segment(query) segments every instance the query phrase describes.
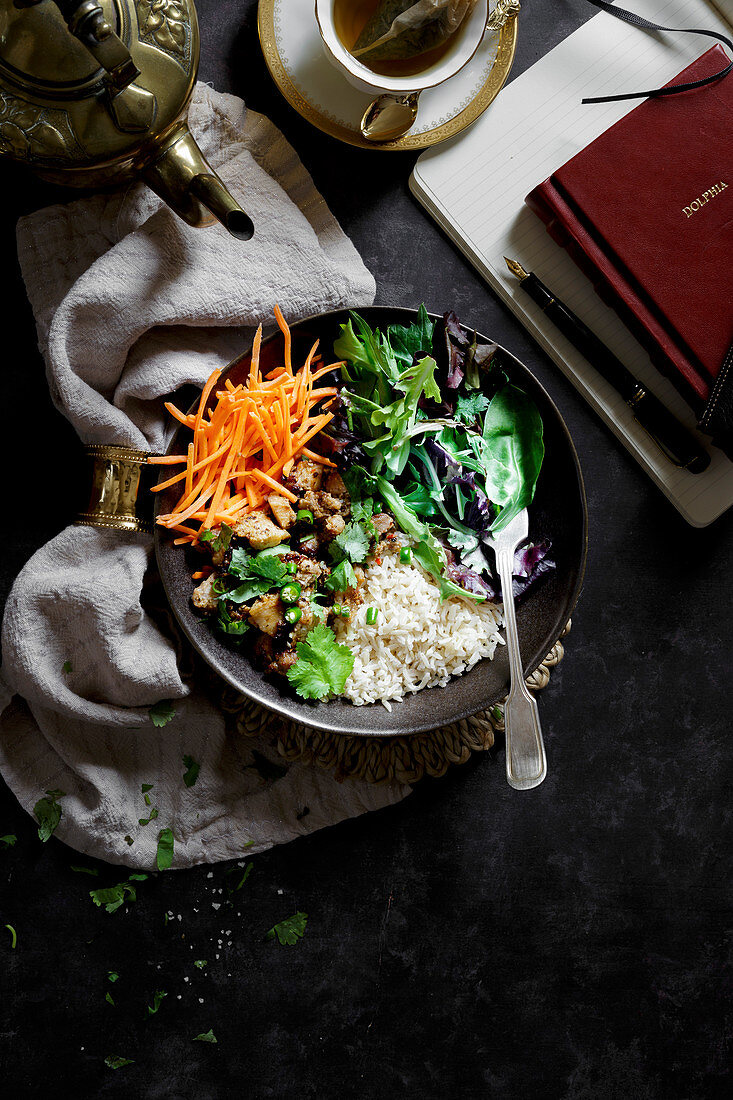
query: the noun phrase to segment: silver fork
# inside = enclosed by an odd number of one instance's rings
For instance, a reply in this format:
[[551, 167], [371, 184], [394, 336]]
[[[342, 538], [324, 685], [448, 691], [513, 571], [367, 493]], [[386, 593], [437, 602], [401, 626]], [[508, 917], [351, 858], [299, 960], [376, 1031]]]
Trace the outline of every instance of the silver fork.
[[510, 672], [510, 689], [504, 710], [507, 782], [515, 789], [530, 789], [541, 784], [546, 775], [546, 760], [537, 704], [525, 684], [518, 638], [512, 583], [513, 560], [516, 548], [528, 537], [528, 514], [525, 508], [503, 529], [490, 537], [489, 542], [496, 554], [496, 565], [501, 584]]

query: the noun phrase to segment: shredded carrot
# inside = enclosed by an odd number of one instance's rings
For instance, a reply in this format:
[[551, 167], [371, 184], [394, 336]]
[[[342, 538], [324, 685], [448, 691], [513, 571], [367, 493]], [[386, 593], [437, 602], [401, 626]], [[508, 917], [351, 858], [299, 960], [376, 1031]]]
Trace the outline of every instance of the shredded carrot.
[[[195, 412], [186, 414], [166, 402], [167, 411], [193, 433], [184, 455], [154, 457], [149, 462], [166, 467], [181, 465], [180, 471], [158, 483], [155, 492], [179, 485], [180, 498], [168, 513], [157, 516], [157, 523], [180, 534], [174, 544], [197, 543], [202, 531], [222, 523], [233, 524], [244, 515], [263, 506], [269, 493], [275, 492], [295, 504], [298, 497], [283, 485], [283, 478], [289, 476], [297, 455], [333, 468], [335, 463], [305, 446], [330, 422], [334, 414], [322, 412], [324, 398], [330, 405], [339, 391], [333, 386], [314, 387], [314, 383], [326, 373], [338, 368], [341, 364], [322, 365], [316, 341], [301, 368], [294, 372], [292, 335], [279, 306], [273, 312], [283, 335], [283, 363], [269, 370], [263, 378], [260, 361], [262, 325], [255, 332], [247, 377], [238, 385], [228, 376], [218, 387], [221, 371], [214, 371], [205, 384]], [[206, 571], [197, 571], [193, 579], [206, 577]], [[198, 524], [198, 529], [187, 524], [192, 521]]]

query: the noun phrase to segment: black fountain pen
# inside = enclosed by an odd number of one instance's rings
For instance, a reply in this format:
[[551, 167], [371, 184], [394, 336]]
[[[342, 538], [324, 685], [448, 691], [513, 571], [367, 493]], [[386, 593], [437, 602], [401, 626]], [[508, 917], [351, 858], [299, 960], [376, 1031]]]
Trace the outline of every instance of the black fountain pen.
[[562, 333], [617, 391], [631, 409], [636, 420], [652, 438], [671, 462], [694, 473], [700, 473], [710, 465], [710, 456], [695, 438], [657, 398], [645, 388], [591, 330], [532, 273], [528, 273], [518, 262], [504, 257], [509, 269], [520, 281], [521, 288], [535, 302]]

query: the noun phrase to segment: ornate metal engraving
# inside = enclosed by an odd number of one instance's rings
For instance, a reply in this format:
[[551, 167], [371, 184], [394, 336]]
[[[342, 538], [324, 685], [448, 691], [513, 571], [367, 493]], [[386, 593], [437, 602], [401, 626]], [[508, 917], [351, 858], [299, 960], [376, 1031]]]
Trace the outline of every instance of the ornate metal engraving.
[[22, 161], [41, 160], [71, 160], [79, 155], [80, 150], [72, 131], [67, 113], [62, 110], [39, 106], [17, 97], [0, 88], [0, 153]]
[[190, 56], [190, 31], [188, 11], [185, 4], [178, 0], [136, 0], [136, 10], [141, 40], [160, 49], [176, 60], [184, 69], [188, 68]]

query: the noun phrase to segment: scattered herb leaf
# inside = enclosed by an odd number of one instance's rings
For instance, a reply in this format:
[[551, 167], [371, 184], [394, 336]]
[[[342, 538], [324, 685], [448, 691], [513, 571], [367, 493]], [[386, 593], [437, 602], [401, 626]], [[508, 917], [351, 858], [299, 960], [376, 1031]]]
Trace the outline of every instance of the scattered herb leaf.
[[11, 949], [15, 949], [17, 942], [17, 935], [15, 930], [13, 926], [7, 923], [4, 928], [8, 929], [11, 935]]
[[149, 715], [154, 726], [160, 728], [168, 724], [174, 717], [176, 712], [170, 700], [160, 700], [149, 708]]
[[71, 661], [66, 660], [62, 666], [62, 670], [64, 674], [70, 674], [73, 670]]
[[299, 939], [303, 937], [308, 918], [308, 914], [299, 911], [292, 916], [280, 922], [268, 931], [265, 938], [269, 940], [273, 940], [277, 938], [281, 945], [296, 945]]
[[92, 876], [98, 877], [99, 873], [98, 869], [91, 868], [82, 866], [73, 865], [72, 864], [70, 868], [73, 872], [85, 874]]
[[65, 792], [58, 790], [46, 790], [46, 797], [39, 800], [34, 807], [34, 812], [39, 824], [38, 834], [41, 841], [45, 843], [49, 840], [59, 823], [63, 811], [57, 800], [64, 796]]
[[170, 868], [173, 862], [174, 844], [174, 837], [171, 828], [164, 828], [159, 832], [156, 860], [158, 869], [162, 871]]
[[168, 995], [166, 991], [159, 990], [154, 992], [152, 1005], [148, 1005], [148, 1015], [151, 1016], [157, 1013], [164, 998]]
[[207, 966], [207, 960], [194, 960], [194, 966], [201, 970]]
[[132, 846], [134, 842], [133, 838], [129, 835], [125, 835], [124, 839], [128, 846]]
[[330, 591], [336, 593], [345, 593], [348, 589], [357, 587], [357, 578], [352, 565], [346, 557], [339, 565], [334, 568], [324, 582], [325, 587]]
[[192, 787], [196, 782], [199, 775], [200, 768], [200, 764], [193, 759], [190, 755], [183, 755], [183, 763], [186, 770], [183, 777], [184, 784], [188, 788]]
[[116, 1070], [130, 1064], [134, 1064], [134, 1061], [120, 1056], [115, 1056], [107, 1055], [104, 1060], [104, 1064], [111, 1069]]
[[211, 543], [211, 550], [213, 554], [217, 554], [228, 549], [234, 531], [227, 524], [223, 523], [218, 534], [209, 530], [202, 532], [199, 536], [199, 541]]
[[213, 1030], [209, 1030], [209, 1031], [205, 1033], [201, 1033], [194, 1037], [193, 1041], [197, 1041], [216, 1044], [218, 1041], [214, 1035]]
[[154, 788], [154, 784], [144, 783], [141, 786], [141, 790], [143, 794], [145, 794]]
[[15, 846], [18, 837], [14, 834], [6, 834], [0, 838], [0, 843], [3, 847], [8, 848]]
[[145, 874], [131, 874], [128, 880], [109, 887], [90, 891], [90, 897], [99, 908], [104, 907], [108, 913], [113, 913], [126, 901], [136, 901], [137, 897], [136, 888], [132, 883], [136, 881], [143, 881], [149, 877]]
[[234, 867], [227, 872], [227, 878], [225, 878], [225, 884], [228, 896], [231, 899], [235, 893], [239, 891], [245, 883], [250, 875], [254, 866], [253, 863], [249, 863], [242, 872], [236, 885], [232, 886], [226, 879], [230, 877], [232, 878], [240, 872], [240, 868]]
[[109, 981], [112, 983], [116, 982], [119, 978], [119, 974], [113, 971], [109, 971], [107, 976]]
[[105, 995], [105, 1001], [114, 1006], [115, 1002], [110, 992], [108, 991]]

